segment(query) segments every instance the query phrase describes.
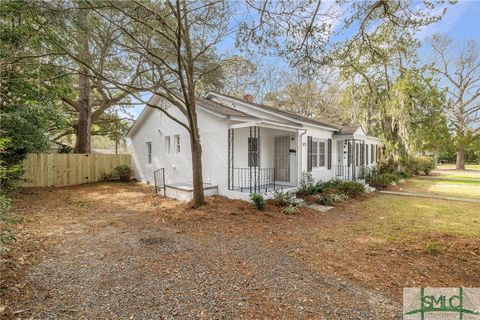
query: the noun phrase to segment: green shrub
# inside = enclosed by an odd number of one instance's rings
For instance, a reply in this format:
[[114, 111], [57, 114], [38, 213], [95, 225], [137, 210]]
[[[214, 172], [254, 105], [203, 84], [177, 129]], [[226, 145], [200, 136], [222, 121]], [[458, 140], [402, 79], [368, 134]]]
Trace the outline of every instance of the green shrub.
[[250, 198], [255, 206], [257, 210], [264, 210], [266, 205], [264, 198], [261, 194], [256, 193], [252, 193], [251, 195], [250, 193]]
[[344, 181], [337, 187], [340, 192], [341, 193], [354, 198], [359, 196], [365, 192], [365, 187], [362, 183], [354, 181]]
[[11, 200], [4, 195], [2, 194], [0, 194], [0, 222], [5, 220], [6, 217], [11, 208]]
[[403, 179], [406, 179], [410, 177], [405, 171], [400, 171], [396, 172], [396, 174], [399, 178]]
[[331, 206], [335, 204], [336, 203], [341, 202], [346, 200], [350, 197], [349, 196], [341, 192], [337, 189], [326, 189], [320, 194], [316, 196], [315, 197], [315, 203], [322, 205], [326, 205]]
[[403, 170], [404, 171], [410, 176], [418, 175], [420, 173], [421, 167], [418, 160], [415, 158], [411, 157], [407, 157], [402, 159], [400, 163]]
[[358, 178], [366, 180], [370, 178], [369, 177], [377, 175], [380, 173], [378, 167], [364, 167], [361, 171]]
[[294, 201], [295, 198], [296, 200], [296, 195], [292, 192], [287, 192], [276, 190], [273, 194], [272, 202], [276, 205], [279, 206], [283, 207], [291, 205]]
[[379, 172], [380, 174], [387, 173], [392, 173], [397, 172], [399, 167], [399, 163], [398, 162], [393, 160], [394, 159], [389, 159], [385, 161], [382, 161], [379, 165]]
[[290, 215], [298, 213], [299, 210], [297, 206], [291, 205], [284, 207], [282, 210], [283, 213], [287, 215]]
[[306, 204], [304, 200], [296, 198], [296, 194], [292, 192], [275, 191], [273, 195], [272, 201], [275, 205], [283, 207], [293, 207], [300, 208], [305, 206]]
[[[8, 214], [11, 208], [11, 202], [9, 198], [2, 194], [0, 194], [0, 224], [10, 224], [11, 222], [9, 218], [8, 219]], [[0, 230], [0, 253], [3, 252], [4, 248], [3, 244], [7, 244], [15, 241], [15, 237], [13, 233], [9, 230], [8, 229], [6, 230]]]
[[383, 189], [390, 185], [390, 181], [388, 181], [386, 177], [382, 174], [378, 174], [380, 175], [373, 176], [368, 179], [367, 183], [371, 186], [377, 189]]
[[307, 171], [308, 172], [303, 172], [302, 175], [297, 192], [298, 195], [304, 195], [304, 196], [313, 194], [317, 193], [321, 191], [320, 187], [319, 189], [320, 184], [316, 182], [315, 181], [312, 175], [312, 173]]
[[70, 146], [62, 144], [58, 150], [58, 153], [63, 154], [69, 154], [73, 152], [74, 150], [74, 148]]
[[133, 173], [132, 169], [127, 165], [120, 165], [113, 169], [113, 171], [114, 175], [118, 177], [121, 181], [126, 182], [130, 181], [131, 178]]
[[424, 156], [423, 156], [418, 158], [418, 162], [421, 169], [426, 175], [430, 175], [428, 174], [434, 169], [436, 164], [434, 159], [432, 157]]
[[320, 190], [331, 189], [336, 189], [345, 181], [338, 179], [331, 179], [331, 180], [324, 182], [323, 182], [319, 184], [319, 188]]
[[374, 176], [372, 176], [367, 182], [369, 185], [378, 189], [383, 189], [387, 187], [393, 183], [397, 183], [401, 178], [396, 174], [392, 173], [383, 173], [385, 174], [381, 174]]
[[332, 206], [334, 203], [333, 197], [331, 195], [321, 194], [316, 196], [316, 203], [321, 205]]

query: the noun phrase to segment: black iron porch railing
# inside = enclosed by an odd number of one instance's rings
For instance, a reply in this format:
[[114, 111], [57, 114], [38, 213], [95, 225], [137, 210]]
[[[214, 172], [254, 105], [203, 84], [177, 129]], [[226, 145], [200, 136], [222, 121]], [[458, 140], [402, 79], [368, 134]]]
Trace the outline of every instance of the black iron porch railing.
[[354, 180], [363, 179], [368, 170], [369, 167], [365, 165], [333, 165], [334, 175], [335, 173], [335, 178], [345, 180]]
[[252, 167], [250, 168], [233, 168], [232, 187], [233, 190], [239, 190], [242, 192], [266, 192], [270, 190], [275, 190], [275, 168], [264, 168]]
[[156, 170], [155, 169], [154, 173], [155, 193], [158, 193], [160, 189], [163, 189], [163, 195], [166, 196], [166, 190], [165, 173], [165, 169], [163, 168], [160, 169]]

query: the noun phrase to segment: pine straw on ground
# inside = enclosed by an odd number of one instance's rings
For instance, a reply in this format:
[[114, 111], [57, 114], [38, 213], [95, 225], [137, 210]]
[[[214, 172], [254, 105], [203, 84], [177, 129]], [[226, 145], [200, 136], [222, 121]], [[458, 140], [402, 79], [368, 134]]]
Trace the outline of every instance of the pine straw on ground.
[[[172, 318], [268, 318], [389, 319], [400, 315], [402, 287], [422, 285], [463, 286], [479, 286], [479, 258], [470, 254], [479, 241], [459, 237], [441, 238], [455, 246], [457, 254], [440, 252], [433, 254], [421, 249], [419, 238], [407, 244], [369, 235], [364, 225], [370, 214], [358, 211], [363, 200], [350, 202], [324, 214], [304, 207], [299, 214], [288, 216], [281, 213], [281, 209], [270, 204], [260, 213], [249, 203], [217, 196], [208, 198], [208, 204], [196, 211], [184, 203], [158, 197], [148, 188], [139, 184], [99, 183], [72, 187], [25, 190], [15, 201], [14, 213], [24, 218], [24, 223], [17, 226], [18, 240], [0, 259], [0, 317], [13, 318], [56, 319], [129, 318], [133, 319]], [[438, 235], [428, 235], [438, 240]]]

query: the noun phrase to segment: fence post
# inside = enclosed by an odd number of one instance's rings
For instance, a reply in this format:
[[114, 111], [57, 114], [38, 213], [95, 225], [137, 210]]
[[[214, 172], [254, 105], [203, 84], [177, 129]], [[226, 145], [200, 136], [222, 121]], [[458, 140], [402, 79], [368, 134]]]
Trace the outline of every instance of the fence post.
[[163, 185], [164, 197], [166, 197], [166, 188], [165, 173], [165, 168], [162, 169], [163, 179]]

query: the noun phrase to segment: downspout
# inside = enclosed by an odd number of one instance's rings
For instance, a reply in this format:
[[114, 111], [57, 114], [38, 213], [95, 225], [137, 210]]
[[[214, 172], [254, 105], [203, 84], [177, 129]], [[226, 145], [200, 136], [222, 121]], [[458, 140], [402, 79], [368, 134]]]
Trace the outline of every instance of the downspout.
[[298, 140], [300, 140], [296, 143], [299, 143], [297, 159], [297, 183], [297, 187], [299, 184], [302, 172], [303, 148], [303, 140], [302, 142], [303, 134], [304, 136], [307, 132], [307, 129], [298, 129], [298, 131], [304, 131], [297, 136], [299, 136]]

